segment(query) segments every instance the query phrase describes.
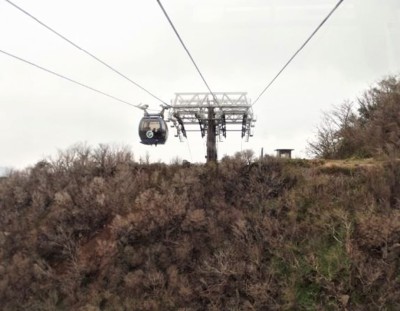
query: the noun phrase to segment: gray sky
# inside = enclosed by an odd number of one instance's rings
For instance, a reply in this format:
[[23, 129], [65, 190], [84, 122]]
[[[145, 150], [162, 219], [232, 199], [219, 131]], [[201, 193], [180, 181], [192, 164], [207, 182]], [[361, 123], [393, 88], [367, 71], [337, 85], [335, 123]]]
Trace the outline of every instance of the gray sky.
[[[315, 126], [321, 121], [321, 112], [348, 99], [353, 99], [372, 84], [387, 75], [400, 74], [400, 0], [346, 0], [336, 12], [254, 107], [257, 118], [254, 137], [247, 143], [241, 141], [240, 133], [229, 132], [226, 141], [218, 144], [219, 157], [245, 149], [252, 149], [258, 154], [263, 146], [266, 153], [272, 154], [275, 148], [294, 148], [296, 157], [305, 157], [306, 142], [313, 137]], [[137, 160], [149, 150], [151, 160], [168, 162], [176, 156], [195, 162], [204, 162], [205, 142], [198, 133], [188, 133], [188, 142], [180, 143], [170, 128], [170, 137], [166, 145], [153, 148], [139, 144], [137, 129], [143, 112], [58, 78], [0, 53], [0, 166], [25, 167], [79, 142], [85, 142], [93, 146], [103, 143], [130, 145]], [[163, 4], [204, 75], [212, 90], [216, 92], [245, 91], [253, 101], [267, 84], [334, 6], [338, 0], [163, 0]], [[168, 102], [173, 99], [175, 92], [203, 92], [207, 90], [171, 29], [155, 0], [70, 0], [66, 1], [36, 0], [13, 0], [20, 6], [79, 45], [91, 52]], [[135, 104], [143, 103], [157, 109], [159, 102], [50, 32], [4, 1], [0, 0], [0, 48], [21, 57]]]

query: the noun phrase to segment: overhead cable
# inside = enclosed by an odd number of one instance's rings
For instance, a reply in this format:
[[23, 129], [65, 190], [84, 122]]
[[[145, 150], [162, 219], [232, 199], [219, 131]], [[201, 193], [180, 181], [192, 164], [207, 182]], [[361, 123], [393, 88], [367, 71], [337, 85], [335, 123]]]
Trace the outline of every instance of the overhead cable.
[[27, 60], [5, 51], [0, 49], [0, 53], [2, 53], [13, 58], [23, 62], [49, 73], [76, 84], [108, 97], [120, 102], [136, 108], [143, 109], [143, 107], [142, 106], [133, 104], [121, 99], [109, 94], [82, 83], [50, 70], [43, 67]]
[[212, 95], [215, 102], [218, 104], [218, 103], [217, 99], [215, 95], [211, 90], [203, 75], [200, 70], [192, 56], [175, 27], [167, 13], [160, 1], [161, 0], [157, 0], [158, 3], [160, 7], [163, 12], [169, 23], [179, 40], [181, 44], [191, 60], [196, 69], [207, 88]]
[[193, 161], [191, 149], [190, 144], [188, 138], [186, 138], [187, 145], [189, 153], [191, 160], [192, 161]]
[[133, 84], [148, 94], [162, 103], [163, 105], [170, 106], [170, 105], [139, 84], [132, 80], [128, 77], [102, 60], [83, 48], [79, 46], [49, 26], [32, 15], [28, 12], [9, 0], [4, 0], [34, 20], [38, 23], [64, 40], [75, 47], [91, 57], [117, 74]]
[[345, 0], [340, 0], [329, 13], [318, 26], [308, 38], [294, 54], [289, 60], [265, 88], [263, 90], [257, 98], [253, 103], [252, 106], [255, 105], [260, 98], [266, 91], [275, 81], [286, 68], [292, 61], [297, 55], [308, 43], [312, 38], [325, 23], [336, 10], [342, 3]]

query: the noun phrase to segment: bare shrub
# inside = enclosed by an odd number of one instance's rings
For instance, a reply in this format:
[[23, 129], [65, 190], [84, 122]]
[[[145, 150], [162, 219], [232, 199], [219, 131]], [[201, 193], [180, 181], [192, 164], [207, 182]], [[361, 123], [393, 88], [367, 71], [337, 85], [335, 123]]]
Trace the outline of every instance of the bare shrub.
[[398, 156], [400, 145], [400, 123], [398, 118], [400, 109], [400, 83], [398, 77], [392, 76], [384, 79], [373, 86], [357, 99], [357, 112], [352, 109], [353, 104], [346, 102], [329, 112], [324, 114], [323, 120], [317, 128], [317, 132], [314, 141], [309, 142], [308, 148], [310, 155], [320, 158], [333, 158], [366, 157], [386, 155]]
[[124, 150], [119, 156], [103, 145], [94, 157], [93, 149], [81, 149], [21, 172], [16, 171], [0, 183], [0, 298], [3, 310], [91, 310], [325, 310], [398, 309], [400, 293], [398, 286], [398, 257], [400, 253], [399, 209], [400, 177], [400, 163], [393, 157], [366, 167], [323, 169], [323, 162], [284, 161], [267, 157], [258, 163], [238, 157], [226, 157], [216, 166], [189, 165], [137, 164]]

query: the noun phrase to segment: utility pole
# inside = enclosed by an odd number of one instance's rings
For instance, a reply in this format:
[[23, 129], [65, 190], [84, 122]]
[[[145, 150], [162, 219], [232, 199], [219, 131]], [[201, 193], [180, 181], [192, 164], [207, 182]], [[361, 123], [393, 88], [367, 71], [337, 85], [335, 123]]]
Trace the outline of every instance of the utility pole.
[[226, 133], [229, 131], [241, 132], [241, 135], [247, 142], [253, 134], [253, 130], [255, 119], [253, 115], [252, 108], [247, 99], [247, 93], [243, 92], [220, 92], [218, 93], [176, 93], [175, 98], [169, 109], [169, 116], [167, 121], [173, 123], [172, 127], [176, 128], [176, 136], [183, 142], [183, 137], [187, 137], [187, 132], [200, 131], [203, 138], [207, 135], [207, 149], [206, 154], [207, 162], [217, 162], [217, 138], [222, 142], [226, 137]]

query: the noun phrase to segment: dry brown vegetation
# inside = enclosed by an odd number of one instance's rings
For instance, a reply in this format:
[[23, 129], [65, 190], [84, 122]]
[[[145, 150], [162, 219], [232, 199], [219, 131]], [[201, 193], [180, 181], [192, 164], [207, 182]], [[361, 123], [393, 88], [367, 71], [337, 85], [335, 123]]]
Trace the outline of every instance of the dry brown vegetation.
[[391, 76], [382, 80], [371, 87], [360, 97], [353, 102], [348, 101], [339, 106], [335, 107], [332, 111], [325, 113], [321, 125], [317, 128], [317, 132], [314, 141], [310, 142], [308, 148], [311, 155], [321, 158], [338, 159], [378, 157], [382, 156], [399, 157], [400, 143], [400, 76]]
[[253, 163], [247, 156], [225, 157], [218, 166], [188, 165], [138, 164], [127, 150], [112, 150], [104, 145], [94, 150], [82, 146], [63, 152], [55, 161], [42, 161], [29, 170], [12, 172], [0, 182], [0, 300], [1, 310], [299, 310], [400, 310], [400, 163], [393, 161], [382, 162], [378, 165], [358, 166], [327, 166], [322, 162], [299, 160], [280, 161], [271, 157]]

